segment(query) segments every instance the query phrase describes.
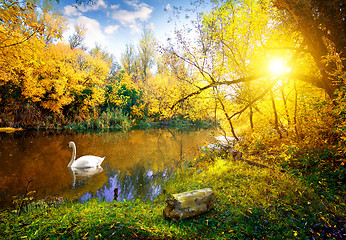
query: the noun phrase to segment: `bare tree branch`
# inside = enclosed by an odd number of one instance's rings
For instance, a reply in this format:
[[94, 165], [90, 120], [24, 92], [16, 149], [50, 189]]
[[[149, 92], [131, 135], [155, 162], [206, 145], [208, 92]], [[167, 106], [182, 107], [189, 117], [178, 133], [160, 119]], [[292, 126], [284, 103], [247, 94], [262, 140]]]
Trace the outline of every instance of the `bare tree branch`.
[[306, 49], [301, 48], [289, 47], [270, 47], [264, 46], [264, 48], [272, 50], [291, 50], [301, 52], [310, 53], [312, 52]]
[[28, 36], [21, 41], [16, 43], [11, 44], [3, 46], [0, 46], [0, 48], [12, 47], [13, 46], [19, 45], [27, 41], [37, 33], [35, 32], [34, 32]]
[[248, 77], [240, 78], [235, 80], [225, 81], [214, 82], [210, 84], [200, 88], [196, 91], [192, 93], [189, 94], [183, 98], [177, 101], [171, 108], [172, 109], [174, 109], [176, 105], [186, 100], [191, 97], [199, 94], [205, 90], [210, 89], [208, 88], [216, 87], [222, 85], [228, 85], [251, 81], [258, 79], [266, 75], [264, 74], [260, 74], [256, 75], [253, 75]]
[[[200, 88], [196, 91], [191, 93], [180, 99], [172, 105], [171, 109], [173, 109], [180, 103], [194, 96], [199, 94], [204, 91], [213, 87], [216, 87], [222, 85], [229, 85], [236, 84], [244, 82], [248, 82], [264, 77], [273, 77], [267, 73], [260, 73], [262, 74], [257, 74], [233, 80], [225, 81], [214, 82], [207, 85], [203, 87], [198, 87]], [[317, 78], [314, 78], [306, 75], [294, 73], [286, 73], [279, 76], [284, 77], [289, 77], [293, 79], [298, 79], [303, 81], [314, 85], [319, 88], [324, 89], [324, 85], [321, 79]], [[254, 99], [254, 102], [252, 100], [246, 107], [243, 111], [240, 112], [241, 113], [247, 109], [250, 106], [255, 102], [261, 98], [270, 90], [273, 85], [271, 85], [271, 87], [267, 89], [266, 90], [264, 94], [259, 96], [259, 97]], [[234, 114], [236, 115], [240, 113], [238, 111], [238, 113]], [[232, 114], [231, 119], [233, 116]]]
[[230, 116], [230, 118], [231, 120], [234, 116], [242, 114], [244, 111], [256, 102], [262, 98], [271, 90], [274, 85], [275, 85], [276, 81], [274, 82], [263, 92], [258, 96], [250, 101], [244, 108]]

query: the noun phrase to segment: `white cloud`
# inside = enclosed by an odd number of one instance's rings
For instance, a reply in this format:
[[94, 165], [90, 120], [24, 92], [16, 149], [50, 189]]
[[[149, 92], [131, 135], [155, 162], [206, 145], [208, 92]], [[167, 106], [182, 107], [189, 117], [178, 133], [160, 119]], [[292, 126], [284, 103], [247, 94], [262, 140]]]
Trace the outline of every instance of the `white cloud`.
[[[101, 24], [95, 19], [89, 18], [83, 15], [90, 11], [104, 10], [108, 8], [108, 6], [105, 0], [95, 0], [93, 4], [89, 4], [81, 6], [70, 5], [64, 6], [64, 14], [67, 19], [67, 28], [63, 35], [64, 42], [68, 42], [69, 36], [73, 35], [75, 31], [75, 26], [78, 25], [84, 26], [86, 30], [85, 34], [84, 45], [88, 48], [93, 48], [96, 43], [102, 46], [106, 46], [108, 42], [109, 35], [114, 33], [118, 30], [119, 26], [111, 25], [105, 28], [103, 33]], [[111, 8], [116, 9], [120, 5], [111, 5]]]
[[[64, 8], [64, 15], [69, 17], [76, 16], [80, 16], [82, 15], [81, 12], [95, 11], [103, 9], [107, 9], [108, 5], [103, 1], [105, 0], [96, 0], [98, 1], [89, 4], [78, 6], [80, 5], [66, 5]], [[117, 5], [113, 5], [110, 7], [115, 6]]]
[[113, 34], [118, 31], [118, 30], [120, 26], [118, 25], [110, 25], [106, 27], [104, 31], [105, 31], [105, 33], [109, 35]]
[[[63, 8], [63, 13], [67, 20], [67, 28], [63, 35], [63, 41], [68, 44], [68, 38], [74, 34], [76, 25], [84, 26], [86, 30], [85, 34], [84, 45], [89, 49], [93, 48], [97, 44], [104, 48], [110, 49], [118, 53], [122, 51], [120, 45], [116, 48], [113, 42], [119, 40], [124, 41], [129, 39], [121, 34], [123, 33], [118, 33], [121, 27], [126, 28], [132, 33], [138, 34], [142, 32], [144, 23], [148, 23], [154, 8], [140, 0], [126, 0], [122, 2], [128, 5], [125, 9], [119, 4], [112, 3], [107, 0], [95, 0], [95, 4], [75, 7], [75, 5], [68, 5]], [[94, 14], [94, 11], [102, 11], [104, 14], [104, 18], [99, 18], [99, 14]], [[106, 25], [101, 26], [102, 22]], [[98, 18], [95, 18], [90, 16], [94, 16]]]
[[119, 8], [121, 6], [119, 5], [111, 5], [110, 8], [114, 10], [115, 9]]
[[134, 34], [139, 33], [142, 31], [141, 25], [136, 23], [132, 24], [131, 24], [127, 26], [130, 30], [130, 32]]
[[84, 26], [86, 30], [84, 43], [88, 48], [92, 48], [94, 47], [96, 43], [102, 46], [108, 45], [107, 44], [107, 36], [102, 32], [100, 23], [97, 20], [93, 19], [83, 16], [79, 16], [78, 18], [73, 19], [69, 19], [68, 23], [67, 28], [63, 35], [65, 41], [68, 41], [68, 37], [72, 35], [75, 31], [75, 27], [76, 25], [80, 25]]
[[153, 13], [153, 7], [152, 7], [145, 3], [139, 3], [135, 0], [136, 1], [125, 1], [125, 3], [133, 8], [133, 11], [126, 10], [120, 9], [115, 9], [112, 13], [112, 15], [111, 15], [113, 19], [119, 21], [123, 26], [128, 27], [130, 28], [132, 32], [140, 32], [141, 30], [140, 23], [147, 21], [151, 16], [152, 11]]
[[94, 47], [95, 43], [98, 43], [102, 45], [106, 44], [106, 37], [102, 32], [100, 23], [97, 20], [88, 18], [84, 16], [82, 16], [78, 19], [79, 23], [85, 26], [86, 30], [85, 42], [88, 47]]
[[80, 16], [81, 15], [78, 11], [78, 10], [75, 6], [69, 5], [68, 5], [64, 7], [64, 15], [68, 17], [76, 16]]
[[96, 0], [98, 1], [94, 2], [84, 5], [78, 7], [78, 8], [81, 12], [96, 11], [102, 9], [106, 9], [108, 7], [106, 3], [105, 4], [104, 0]]
[[169, 3], [164, 7], [164, 11], [170, 11], [171, 9], [171, 5]]

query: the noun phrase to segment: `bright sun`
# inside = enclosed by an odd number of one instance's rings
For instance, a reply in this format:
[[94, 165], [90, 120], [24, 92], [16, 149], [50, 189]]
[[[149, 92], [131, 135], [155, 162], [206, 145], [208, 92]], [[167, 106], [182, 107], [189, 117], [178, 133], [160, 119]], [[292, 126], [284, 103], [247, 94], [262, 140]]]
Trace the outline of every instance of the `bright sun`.
[[282, 74], [286, 72], [290, 72], [290, 68], [287, 68], [283, 62], [283, 61], [279, 59], [276, 59], [272, 60], [269, 64], [269, 68], [270, 72], [276, 75], [278, 75]]

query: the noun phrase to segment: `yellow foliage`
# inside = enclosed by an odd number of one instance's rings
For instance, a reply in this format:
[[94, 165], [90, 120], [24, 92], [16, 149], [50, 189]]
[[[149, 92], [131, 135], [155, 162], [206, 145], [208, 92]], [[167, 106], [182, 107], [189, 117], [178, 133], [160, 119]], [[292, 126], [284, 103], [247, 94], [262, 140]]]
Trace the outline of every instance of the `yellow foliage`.
[[192, 120], [200, 119], [209, 114], [209, 102], [204, 99], [203, 95], [208, 93], [201, 94], [199, 98], [191, 98], [181, 103], [179, 107], [172, 108], [175, 103], [194, 90], [194, 87], [186, 81], [188, 79], [180, 79], [178, 76], [171, 73], [162, 71], [154, 76], [150, 77], [147, 81], [145, 85], [140, 85], [144, 92], [144, 98], [148, 105], [149, 116], [156, 117], [160, 120], [169, 119], [175, 116], [183, 116]]
[[137, 119], [143, 119], [145, 117], [144, 112], [145, 108], [145, 104], [141, 104], [138, 106], [139, 105], [134, 105], [131, 107], [131, 111], [132, 117], [136, 118]]
[[[64, 27], [64, 21], [61, 17], [37, 10], [33, 5], [28, 4], [24, 6], [12, 0], [0, 0], [0, 13], [2, 21], [0, 25], [0, 86], [4, 86], [1, 95], [0, 104], [10, 106], [12, 101], [19, 102], [14, 107], [19, 107], [26, 102], [34, 104], [55, 113], [60, 113], [63, 107], [72, 103], [76, 105], [77, 109], [85, 113], [93, 111], [95, 107], [104, 102], [104, 89], [105, 83], [110, 67], [110, 62], [107, 62], [100, 58], [89, 54], [81, 50], [76, 49], [72, 50], [66, 45], [61, 43], [55, 44], [53, 40], [60, 38]], [[6, 109], [10, 110], [11, 106]]]

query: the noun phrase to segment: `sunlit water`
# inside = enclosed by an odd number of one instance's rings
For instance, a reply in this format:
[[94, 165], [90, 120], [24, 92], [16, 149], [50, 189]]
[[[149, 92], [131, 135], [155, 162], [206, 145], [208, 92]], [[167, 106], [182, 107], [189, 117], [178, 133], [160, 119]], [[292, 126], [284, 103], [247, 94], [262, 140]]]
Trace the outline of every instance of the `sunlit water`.
[[[145, 200], [151, 199], [157, 196], [161, 191], [162, 180], [169, 178], [173, 168], [186, 159], [194, 156], [200, 147], [212, 139], [210, 130], [203, 130], [184, 132], [162, 129], [153, 129], [148, 131], [140, 130], [135, 130], [125, 134], [120, 132], [79, 133], [71, 132], [47, 132], [43, 131], [35, 132], [26, 131], [11, 133], [0, 133], [0, 208], [10, 207], [14, 196], [20, 196], [26, 193], [27, 181], [33, 179], [29, 186], [29, 191], [36, 191], [36, 199], [42, 199], [49, 196], [61, 196], [71, 199], [79, 199], [83, 202], [94, 196], [107, 201], [113, 201], [114, 189], [118, 188], [118, 200], [139, 198]], [[67, 149], [68, 141], [75, 141], [77, 148], [77, 157], [90, 154], [106, 158], [102, 164], [102, 169], [86, 172], [71, 172], [67, 166], [72, 156], [72, 149]]]

